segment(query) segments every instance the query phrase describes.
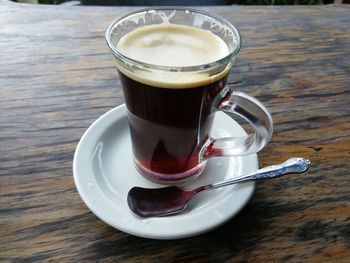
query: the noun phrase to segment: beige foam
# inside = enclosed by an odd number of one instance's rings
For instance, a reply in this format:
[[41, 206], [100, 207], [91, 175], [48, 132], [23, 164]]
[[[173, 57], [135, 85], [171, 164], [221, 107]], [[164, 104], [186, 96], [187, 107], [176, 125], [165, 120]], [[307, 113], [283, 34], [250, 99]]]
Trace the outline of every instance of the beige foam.
[[[210, 63], [221, 59], [225, 57], [229, 54], [229, 50], [225, 42], [219, 37], [209, 31], [189, 26], [169, 24], [159, 24], [157, 25], [151, 25], [139, 28], [122, 37], [117, 46], [117, 50], [124, 55], [135, 60], [145, 63], [156, 65], [172, 67], [185, 67], [196, 66]], [[227, 74], [232, 64], [222, 66], [224, 67], [214, 74], [205, 71], [188, 73], [182, 72], [167, 72], [160, 70], [145, 71], [137, 69], [129, 65], [118, 63], [118, 69], [127, 76], [137, 81], [150, 85], [166, 88], [187, 88], [199, 86], [207, 84], [217, 80]]]

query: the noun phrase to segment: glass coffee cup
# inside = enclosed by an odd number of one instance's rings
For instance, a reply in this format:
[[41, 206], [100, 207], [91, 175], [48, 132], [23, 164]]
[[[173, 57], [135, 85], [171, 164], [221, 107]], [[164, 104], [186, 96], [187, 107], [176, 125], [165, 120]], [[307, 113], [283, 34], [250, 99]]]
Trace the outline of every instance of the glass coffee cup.
[[[273, 125], [271, 115], [258, 100], [227, 85], [227, 78], [235, 58], [241, 47], [241, 37], [236, 28], [227, 21], [209, 13], [187, 8], [150, 8], [133, 12], [117, 19], [111, 24], [106, 33], [106, 40], [115, 61], [122, 85], [127, 109], [134, 161], [139, 172], [148, 179], [161, 183], [175, 183], [194, 178], [202, 172], [209, 158], [220, 156], [240, 156], [255, 153], [262, 149], [272, 137]], [[252, 125], [253, 132], [244, 137], [210, 138], [210, 132], [216, 111], [221, 111], [232, 117], [239, 116]]]

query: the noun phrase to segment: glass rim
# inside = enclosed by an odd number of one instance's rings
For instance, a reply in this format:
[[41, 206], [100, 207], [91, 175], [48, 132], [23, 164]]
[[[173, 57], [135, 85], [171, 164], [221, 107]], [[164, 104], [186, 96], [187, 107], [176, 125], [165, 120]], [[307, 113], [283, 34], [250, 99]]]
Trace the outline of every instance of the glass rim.
[[[107, 29], [105, 36], [106, 42], [110, 50], [115, 56], [119, 58], [123, 61], [129, 64], [135, 65], [141, 68], [146, 68], [159, 70], [164, 71], [174, 71], [189, 72], [201, 70], [205, 69], [208, 70], [220, 66], [224, 64], [229, 64], [230, 62], [240, 50], [242, 41], [239, 31], [227, 20], [219, 16], [200, 10], [192, 8], [182, 7], [174, 7], [168, 6], [166, 7], [152, 7], [140, 9], [128, 13], [115, 19], [110, 25]], [[215, 19], [219, 21], [229, 28], [233, 32], [235, 36], [237, 41], [236, 46], [229, 54], [222, 58], [218, 60], [209, 63], [192, 66], [166, 66], [142, 62], [124, 55], [116, 49], [111, 40], [112, 32], [116, 25], [128, 17], [136, 14], [150, 11], [152, 10], [156, 11], [165, 10], [172, 11], [177, 10], [186, 12], [187, 11], [196, 13], [210, 17]]]

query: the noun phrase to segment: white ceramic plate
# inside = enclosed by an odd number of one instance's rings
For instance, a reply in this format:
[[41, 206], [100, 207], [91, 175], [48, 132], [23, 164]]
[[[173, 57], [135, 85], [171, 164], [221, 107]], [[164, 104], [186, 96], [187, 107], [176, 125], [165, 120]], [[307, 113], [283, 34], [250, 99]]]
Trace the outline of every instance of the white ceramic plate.
[[[147, 180], [139, 174], [134, 166], [132, 159], [131, 146], [125, 105], [121, 105], [103, 115], [92, 124], [82, 137], [78, 145], [74, 156], [73, 169], [75, 183], [81, 197], [91, 211], [104, 222], [122, 231], [137, 236], [156, 239], [174, 239], [188, 237], [206, 232], [224, 223], [238, 213], [249, 200], [254, 190], [254, 182], [248, 182], [203, 192], [199, 194], [191, 201], [187, 209], [181, 214], [163, 217], [143, 219], [132, 214], [127, 205], [127, 193], [133, 186], [152, 187], [161, 186]], [[183, 189], [191, 189], [198, 186], [245, 174], [258, 169], [258, 162], [256, 154], [244, 157], [214, 158], [208, 161], [205, 171], [196, 179], [183, 185]], [[212, 132], [213, 137], [225, 137], [233, 135], [238, 136], [245, 134], [244, 130], [235, 122], [223, 113], [217, 113]]]

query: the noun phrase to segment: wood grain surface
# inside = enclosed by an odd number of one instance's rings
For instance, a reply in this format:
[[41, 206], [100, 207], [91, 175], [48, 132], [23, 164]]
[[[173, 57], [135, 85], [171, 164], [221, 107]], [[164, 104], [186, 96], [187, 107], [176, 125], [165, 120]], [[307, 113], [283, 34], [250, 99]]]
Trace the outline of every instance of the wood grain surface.
[[72, 176], [72, 159], [79, 139], [92, 122], [101, 115], [124, 101], [118, 77], [104, 40], [105, 29], [113, 19], [133, 9], [126, 7], [81, 7], [23, 5], [0, 1], [0, 262], [7, 262], [222, 262], [350, 262], [350, 28], [350, 7], [345, 5], [311, 6], [282, 6], [264, 7], [252, 6], [212, 7], [203, 9], [223, 16], [237, 26], [243, 36], [243, 46], [229, 79], [237, 88], [260, 99], [272, 113], [275, 124], [274, 137], [268, 146], [259, 153], [260, 166], [278, 163], [294, 156], [310, 158], [313, 166], [307, 174], [282, 178], [258, 183], [252, 199], [239, 215], [213, 231], [196, 237], [170, 241], [149, 240], [128, 235], [103, 223], [88, 209], [78, 195]]

